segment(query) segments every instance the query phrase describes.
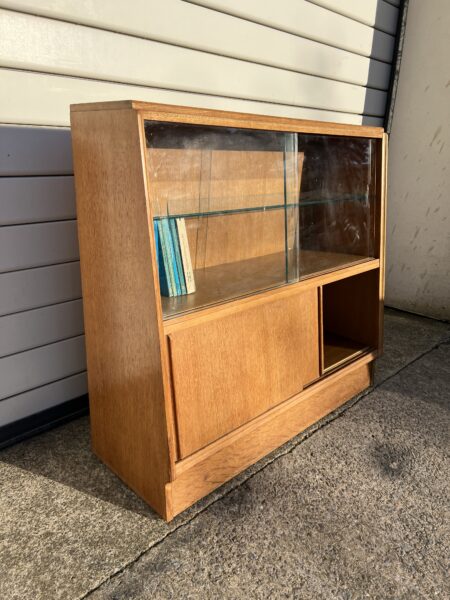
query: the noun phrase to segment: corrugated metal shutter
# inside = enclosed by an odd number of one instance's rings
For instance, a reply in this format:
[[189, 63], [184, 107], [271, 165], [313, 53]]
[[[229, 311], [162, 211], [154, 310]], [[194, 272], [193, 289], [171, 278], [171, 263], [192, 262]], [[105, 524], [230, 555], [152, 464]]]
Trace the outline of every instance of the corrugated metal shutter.
[[69, 103], [129, 98], [285, 116], [354, 123], [383, 124], [399, 6], [395, 0], [279, 0], [265, 3], [258, 0], [136, 0], [132, 3], [92, 0], [88, 3], [65, 0], [39, 4], [33, 0], [0, 1], [0, 83], [0, 221], [0, 427], [86, 393], [86, 381], [81, 298], [69, 129]]

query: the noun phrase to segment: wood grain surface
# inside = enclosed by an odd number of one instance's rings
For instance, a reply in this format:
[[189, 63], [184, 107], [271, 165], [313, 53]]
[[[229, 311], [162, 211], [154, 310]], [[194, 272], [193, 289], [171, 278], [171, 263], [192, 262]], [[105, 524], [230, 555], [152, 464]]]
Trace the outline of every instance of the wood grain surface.
[[173, 514], [178, 514], [199, 499], [212, 491], [267, 454], [293, 437], [370, 385], [371, 373], [369, 362], [373, 360], [373, 355], [364, 357], [354, 364], [340, 370], [307, 389], [290, 400], [275, 408], [231, 434], [181, 462], [177, 464], [176, 479], [170, 484]]
[[146, 195], [138, 117], [133, 110], [72, 112], [72, 128], [80, 250], [93, 448], [99, 457], [161, 514], [166, 515], [165, 485], [170, 479], [170, 443], [166, 418], [163, 378], [162, 330], [152, 258], [148, 205]]
[[169, 335], [175, 401], [181, 457], [185, 457], [210, 443], [272, 407], [300, 392], [304, 386], [319, 377], [317, 289], [313, 289], [284, 300], [274, 301], [185, 329]]
[[383, 128], [363, 125], [352, 125], [344, 123], [331, 123], [320, 121], [287, 118], [228, 111], [214, 110], [202, 108], [126, 100], [127, 101], [102, 102], [70, 105], [72, 111], [112, 110], [127, 108], [133, 108], [141, 112], [142, 118], [150, 120], [161, 121], [236, 127], [255, 129], [286, 131], [323, 134], [328, 135], [342, 135], [362, 137], [383, 138]]

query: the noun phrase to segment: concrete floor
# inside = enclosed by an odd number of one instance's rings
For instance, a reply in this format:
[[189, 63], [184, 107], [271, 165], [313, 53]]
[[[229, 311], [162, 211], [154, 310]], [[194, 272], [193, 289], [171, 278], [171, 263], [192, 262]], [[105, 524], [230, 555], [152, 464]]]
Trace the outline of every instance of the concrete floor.
[[270, 455], [168, 524], [161, 521], [90, 453], [88, 419], [79, 420], [0, 452], [0, 600], [23, 600], [89, 598], [93, 600], [285, 598], [308, 599], [402, 599], [450, 597], [449, 572], [448, 450], [449, 446], [450, 325], [394, 311], [386, 311], [385, 356], [378, 362], [375, 387]]

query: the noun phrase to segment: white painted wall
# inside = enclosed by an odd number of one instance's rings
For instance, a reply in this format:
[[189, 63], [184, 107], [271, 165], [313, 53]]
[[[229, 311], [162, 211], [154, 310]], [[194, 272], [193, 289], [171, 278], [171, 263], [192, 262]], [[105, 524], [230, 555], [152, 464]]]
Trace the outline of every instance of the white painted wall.
[[407, 19], [406, 34], [401, 65], [389, 152], [386, 304], [432, 317], [450, 320], [450, 0], [410, 0]]
[[191, 0], [0, 0], [0, 427], [86, 393], [86, 380], [81, 296], [69, 124], [70, 103], [133, 99], [347, 123], [381, 125], [384, 116], [398, 14], [398, 0]]

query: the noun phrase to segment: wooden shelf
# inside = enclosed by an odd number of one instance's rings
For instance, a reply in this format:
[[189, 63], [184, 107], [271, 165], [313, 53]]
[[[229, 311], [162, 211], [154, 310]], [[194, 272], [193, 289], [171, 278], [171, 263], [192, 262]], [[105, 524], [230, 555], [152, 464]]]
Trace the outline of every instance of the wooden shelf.
[[369, 351], [370, 347], [345, 337], [326, 332], [324, 334], [324, 345], [323, 352], [324, 360], [323, 369], [324, 373], [342, 365], [342, 364], [354, 359]]
[[[205, 307], [287, 284], [286, 279], [285, 253], [277, 253], [242, 261], [223, 264], [194, 271], [197, 291], [192, 294], [174, 297], [161, 297], [163, 313], [165, 319], [171, 318], [183, 313], [194, 311]], [[357, 263], [367, 261], [372, 259], [363, 256], [315, 251], [303, 250], [300, 254], [300, 280]]]

